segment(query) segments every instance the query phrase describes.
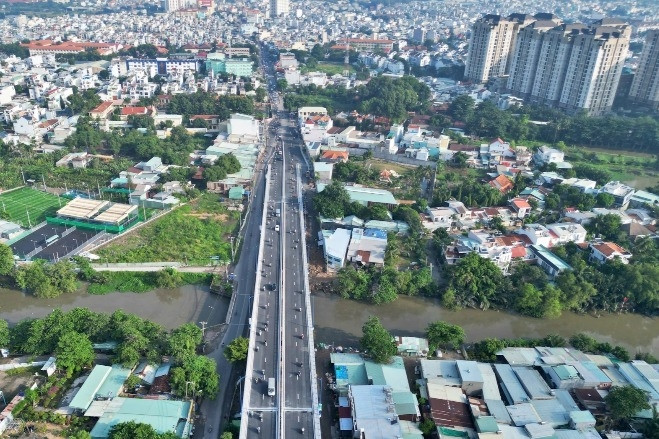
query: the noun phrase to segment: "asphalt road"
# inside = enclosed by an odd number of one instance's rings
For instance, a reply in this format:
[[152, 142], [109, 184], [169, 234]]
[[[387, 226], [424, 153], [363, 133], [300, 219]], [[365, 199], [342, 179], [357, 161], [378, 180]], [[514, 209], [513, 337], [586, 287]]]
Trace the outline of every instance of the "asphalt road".
[[[236, 382], [232, 380], [232, 365], [226, 359], [223, 354], [224, 347], [234, 339], [238, 337], [247, 335], [248, 323], [248, 317], [251, 311], [251, 303], [255, 282], [255, 272], [258, 255], [259, 228], [261, 221], [264, 205], [264, 163], [259, 163], [256, 170], [256, 177], [250, 209], [244, 228], [244, 241], [238, 262], [234, 268], [235, 280], [234, 286], [236, 295], [232, 314], [227, 317], [227, 328], [219, 342], [207, 356], [216, 360], [217, 368], [220, 378], [219, 393], [215, 399], [205, 399], [201, 406], [201, 412], [202, 422], [198, 424], [202, 431], [195, 432], [194, 438], [216, 439], [221, 431], [220, 427], [229, 419], [231, 402], [236, 388]], [[272, 151], [266, 151], [264, 162], [272, 155]]]
[[[305, 177], [307, 169], [304, 161], [295, 123], [283, 109], [282, 102], [272, 94], [274, 120], [270, 127], [268, 148], [277, 151], [271, 164], [270, 187], [267, 205], [268, 213], [264, 236], [263, 270], [259, 274], [263, 287], [259, 289], [256, 331], [252, 380], [248, 385], [249, 406], [247, 410], [247, 421], [246, 437], [267, 437], [296, 438], [313, 437], [313, 405], [310, 369], [311, 360], [308, 339], [309, 316], [305, 304], [304, 273], [299, 205], [298, 166], [300, 175]], [[269, 392], [268, 382], [273, 378], [275, 383], [275, 392]], [[274, 84], [274, 76], [268, 74], [268, 84], [271, 89]]]

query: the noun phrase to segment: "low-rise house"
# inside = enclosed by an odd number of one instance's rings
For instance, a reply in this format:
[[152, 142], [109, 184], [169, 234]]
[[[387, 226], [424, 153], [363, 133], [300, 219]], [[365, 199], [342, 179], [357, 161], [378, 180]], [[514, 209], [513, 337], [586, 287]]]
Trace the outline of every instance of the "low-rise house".
[[451, 229], [453, 222], [453, 218], [455, 214], [454, 210], [448, 207], [436, 207], [432, 208], [428, 207], [426, 211], [428, 217], [431, 223], [429, 227], [433, 229], [439, 228], [443, 228], [448, 230]]
[[319, 161], [329, 163], [337, 163], [341, 162], [344, 163], [348, 161], [349, 156], [349, 152], [346, 150], [339, 150], [332, 149], [323, 151], [320, 157]]
[[520, 198], [513, 198], [509, 202], [511, 209], [515, 212], [517, 219], [522, 219], [526, 217], [530, 212], [532, 208], [526, 199]]
[[527, 236], [533, 245], [541, 245], [545, 247], [551, 247], [553, 241], [552, 236], [548, 229], [544, 226], [540, 224], [526, 224], [521, 228], [515, 231], [516, 234]]
[[338, 270], [345, 265], [346, 257], [351, 236], [351, 231], [347, 229], [339, 228], [332, 231], [322, 231], [323, 238], [322, 243], [327, 270]]
[[540, 165], [543, 165], [551, 163], [559, 163], [564, 161], [564, 153], [557, 149], [545, 146], [541, 146], [535, 154], [533, 158], [536, 163]]
[[589, 245], [591, 252], [590, 258], [601, 263], [618, 258], [622, 263], [627, 264], [632, 256], [632, 254], [617, 244], [612, 242], [594, 242]]
[[398, 350], [398, 355], [410, 357], [426, 357], [429, 351], [428, 340], [424, 338], [414, 337], [394, 336], [394, 341]]
[[512, 190], [514, 186], [513, 182], [506, 176], [502, 174], [503, 175], [499, 175], [488, 183], [492, 187], [498, 190], [501, 194], [505, 194]]
[[56, 167], [66, 167], [70, 166], [74, 168], [86, 168], [93, 157], [86, 152], [79, 152], [77, 153], [70, 153], [66, 155], [56, 162]]
[[537, 259], [537, 263], [552, 279], [559, 275], [563, 271], [572, 269], [572, 267], [560, 258], [552, 253], [549, 249], [542, 245], [531, 245], [529, 248], [532, 253]]
[[615, 205], [619, 207], [626, 208], [635, 192], [635, 189], [618, 181], [611, 181], [604, 185], [599, 191], [601, 193], [605, 193], [609, 194], [613, 196], [615, 200]]
[[352, 230], [350, 242], [347, 251], [347, 259], [354, 263], [359, 263], [365, 265], [372, 265], [380, 267], [384, 266], [384, 259], [387, 246], [387, 234], [383, 230], [375, 229], [366, 229], [356, 228]]
[[115, 106], [113, 101], [104, 101], [96, 107], [88, 112], [88, 116], [93, 119], [104, 120], [108, 119], [113, 112], [116, 107]]
[[585, 242], [587, 232], [585, 228], [579, 224], [569, 223], [556, 223], [554, 224], [550, 224], [546, 226], [553, 238], [552, 245], [561, 245], [570, 242], [577, 244]]

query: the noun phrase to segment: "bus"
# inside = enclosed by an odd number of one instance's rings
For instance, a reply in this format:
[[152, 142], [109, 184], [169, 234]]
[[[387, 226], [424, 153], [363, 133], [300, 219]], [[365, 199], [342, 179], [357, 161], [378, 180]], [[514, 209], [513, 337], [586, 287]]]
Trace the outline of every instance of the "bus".
[[268, 396], [273, 397], [274, 397], [276, 392], [275, 389], [275, 378], [269, 378], [268, 381]]

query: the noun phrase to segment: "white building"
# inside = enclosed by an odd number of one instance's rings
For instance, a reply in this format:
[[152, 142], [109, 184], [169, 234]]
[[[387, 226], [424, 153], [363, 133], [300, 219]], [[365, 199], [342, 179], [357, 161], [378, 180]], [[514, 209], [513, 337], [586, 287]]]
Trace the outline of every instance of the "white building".
[[538, 150], [534, 155], [534, 161], [539, 164], [542, 165], [553, 163], [562, 163], [564, 160], [564, 153], [557, 149], [545, 146], [541, 146]]
[[328, 270], [338, 270], [344, 266], [351, 236], [351, 231], [347, 229], [338, 228], [333, 231], [323, 231], [323, 248], [326, 265]]

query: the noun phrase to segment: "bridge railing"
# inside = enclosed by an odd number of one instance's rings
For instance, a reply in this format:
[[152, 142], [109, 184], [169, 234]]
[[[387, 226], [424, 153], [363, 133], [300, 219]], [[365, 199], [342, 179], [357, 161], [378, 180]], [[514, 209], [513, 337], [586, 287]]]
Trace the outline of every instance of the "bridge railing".
[[[261, 222], [259, 246], [256, 269], [256, 278], [254, 290], [254, 299], [252, 305], [252, 311], [250, 320], [248, 353], [246, 366], [245, 383], [241, 416], [240, 432], [239, 437], [243, 439], [248, 439], [248, 434], [249, 418], [248, 409], [250, 405], [254, 367], [254, 355], [256, 343], [256, 332], [259, 304], [259, 295], [261, 280], [260, 273], [262, 269], [263, 251], [268, 209], [264, 207]], [[264, 201], [266, 204], [269, 197], [271, 168], [269, 165], [265, 177]]]
[[315, 362], [315, 348], [313, 326], [313, 316], [310, 295], [308, 257], [306, 247], [306, 228], [304, 218], [304, 202], [302, 190], [302, 186], [300, 164], [296, 166], [297, 179], [298, 211], [300, 223], [301, 242], [302, 254], [302, 262], [304, 278], [305, 311], [307, 315], [307, 330], [308, 336], [307, 340], [309, 352], [309, 358], [310, 384], [312, 396], [313, 426], [314, 424], [314, 438], [321, 439], [320, 416], [320, 412], [318, 408], [319, 397], [318, 396], [317, 378]]

